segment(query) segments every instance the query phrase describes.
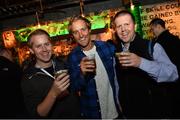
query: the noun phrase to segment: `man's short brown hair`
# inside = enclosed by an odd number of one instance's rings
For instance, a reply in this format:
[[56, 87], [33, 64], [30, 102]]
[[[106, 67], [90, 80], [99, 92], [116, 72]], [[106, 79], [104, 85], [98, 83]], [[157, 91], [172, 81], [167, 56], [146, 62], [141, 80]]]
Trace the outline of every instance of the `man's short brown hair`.
[[40, 29], [37, 29], [31, 33], [30, 34], [27, 39], [27, 44], [28, 42], [29, 47], [32, 47], [31, 38], [36, 35], [47, 35], [49, 40], [50, 40], [50, 35], [48, 34], [49, 33], [44, 30]]
[[69, 23], [68, 28], [69, 33], [72, 34], [72, 26], [73, 22], [78, 21], [76, 20], [81, 20], [85, 22], [89, 30], [90, 28], [91, 30], [91, 25], [90, 21], [86, 18], [81, 16], [76, 16], [72, 18]]

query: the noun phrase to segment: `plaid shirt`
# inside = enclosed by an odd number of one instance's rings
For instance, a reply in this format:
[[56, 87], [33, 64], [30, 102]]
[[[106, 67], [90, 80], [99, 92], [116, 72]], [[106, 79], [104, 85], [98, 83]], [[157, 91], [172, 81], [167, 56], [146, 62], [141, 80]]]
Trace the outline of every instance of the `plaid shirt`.
[[[87, 76], [83, 76], [80, 69], [80, 62], [83, 57], [85, 57], [85, 55], [79, 46], [78, 46], [71, 52], [68, 58], [69, 70], [71, 81], [71, 86], [72, 90], [77, 91], [75, 92], [80, 91], [80, 97], [81, 111], [81, 115], [86, 118], [101, 118], [100, 104], [99, 103], [94, 76], [93, 73], [91, 76], [91, 74]], [[115, 82], [114, 63], [114, 59], [113, 61], [115, 49], [114, 46], [111, 45], [107, 43], [100, 41], [94, 41], [95, 47], [96, 45], [96, 50], [98, 53], [100, 57], [107, 72], [114, 95], [114, 98], [117, 110], [119, 111], [117, 97], [117, 88], [116, 90], [117, 83], [115, 86]]]

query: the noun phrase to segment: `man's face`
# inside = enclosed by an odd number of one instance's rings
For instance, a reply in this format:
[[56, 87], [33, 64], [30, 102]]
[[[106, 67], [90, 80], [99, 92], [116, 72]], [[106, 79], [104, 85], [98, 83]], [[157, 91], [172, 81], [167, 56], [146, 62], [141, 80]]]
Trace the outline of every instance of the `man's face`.
[[45, 34], [41, 35], [38, 35], [32, 36], [31, 40], [32, 48], [31, 46], [30, 51], [34, 54], [35, 54], [37, 62], [37, 63], [41, 63], [41, 64], [50, 62], [52, 54], [52, 45], [49, 40], [47, 35], [43, 35]]
[[135, 31], [135, 25], [130, 15], [128, 14], [124, 14], [126, 15], [121, 15], [116, 18], [114, 22], [115, 26], [115, 31], [120, 39], [122, 39], [123, 42], [127, 43], [131, 41], [132, 41], [133, 37], [134, 39]]
[[152, 32], [155, 37], [158, 37], [159, 33], [159, 26], [157, 25], [151, 25], [150, 28]]
[[84, 49], [90, 48], [88, 47], [91, 46], [90, 31], [88, 27], [84, 21], [82, 20], [77, 20], [73, 22], [72, 25], [71, 30], [72, 28], [72, 34], [77, 43]]

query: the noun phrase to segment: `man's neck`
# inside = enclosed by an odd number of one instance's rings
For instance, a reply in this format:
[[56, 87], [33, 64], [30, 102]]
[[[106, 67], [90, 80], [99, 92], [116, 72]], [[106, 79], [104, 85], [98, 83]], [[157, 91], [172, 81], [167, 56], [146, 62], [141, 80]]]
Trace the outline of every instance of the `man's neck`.
[[130, 42], [124, 42], [123, 44], [125, 48], [129, 49], [130, 44], [133, 40], [134, 42], [134, 40], [136, 36], [136, 34], [134, 34], [131, 39], [131, 40], [128, 41]]
[[87, 51], [92, 49], [94, 45], [94, 42], [90, 42], [90, 44], [86, 47], [81, 49], [84, 51]]

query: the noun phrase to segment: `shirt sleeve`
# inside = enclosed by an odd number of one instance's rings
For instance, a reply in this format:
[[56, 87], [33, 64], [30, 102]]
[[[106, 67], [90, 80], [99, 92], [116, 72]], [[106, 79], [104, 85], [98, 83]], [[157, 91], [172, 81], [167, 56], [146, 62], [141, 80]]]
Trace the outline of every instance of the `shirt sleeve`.
[[171, 82], [177, 80], [178, 76], [178, 74], [176, 66], [172, 63], [164, 50], [160, 44], [156, 43], [154, 46], [153, 59], [155, 60], [151, 61], [144, 58], [141, 58], [141, 63], [139, 67], [141, 69], [147, 72], [150, 76], [154, 77], [157, 82]]

